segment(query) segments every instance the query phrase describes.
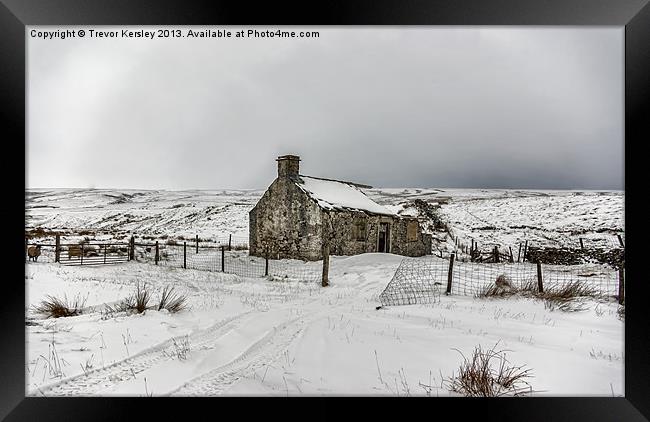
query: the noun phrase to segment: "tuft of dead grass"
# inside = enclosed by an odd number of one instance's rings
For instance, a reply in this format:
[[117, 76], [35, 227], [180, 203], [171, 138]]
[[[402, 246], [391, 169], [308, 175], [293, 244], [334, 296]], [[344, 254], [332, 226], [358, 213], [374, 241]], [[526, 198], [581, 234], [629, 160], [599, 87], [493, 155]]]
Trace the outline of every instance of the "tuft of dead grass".
[[152, 293], [146, 284], [141, 286], [140, 283], [137, 283], [135, 293], [113, 306], [107, 306], [105, 313], [109, 317], [115, 313], [119, 312], [136, 313], [142, 313], [147, 310], [154, 309], [159, 311], [165, 309], [171, 313], [176, 313], [181, 311], [187, 309], [187, 296], [175, 293], [173, 288], [165, 287], [162, 292], [159, 301], [155, 302], [151, 305], [152, 297]]
[[151, 299], [151, 291], [147, 288], [146, 283], [141, 287], [139, 281], [136, 285], [136, 292], [132, 295], [126, 298], [114, 306], [106, 308], [109, 313], [120, 312], [129, 312], [142, 313], [153, 308], [149, 303]]
[[530, 297], [540, 299], [545, 302], [545, 308], [551, 310], [558, 310], [566, 312], [574, 312], [586, 310], [590, 308], [583, 303], [587, 299], [603, 300], [603, 296], [596, 288], [586, 282], [577, 280], [561, 284], [551, 284], [544, 286], [544, 292], [539, 292], [536, 280], [529, 280], [522, 283], [521, 287], [515, 287], [505, 288], [494, 285], [487, 286], [475, 296], [479, 298], [508, 298], [516, 295], [524, 297]]
[[45, 299], [41, 301], [38, 305], [33, 306], [34, 312], [46, 316], [46, 318], [55, 318], [75, 316], [80, 315], [87, 299], [78, 295], [73, 299], [70, 302], [65, 295], [63, 299], [51, 295], [47, 295]]
[[165, 309], [171, 313], [176, 313], [183, 310], [187, 308], [187, 300], [186, 296], [174, 293], [174, 288], [165, 287], [162, 292], [160, 300], [157, 307], [159, 311]]
[[532, 377], [531, 369], [525, 369], [525, 366], [511, 366], [505, 355], [505, 350], [497, 350], [498, 341], [491, 349], [483, 350], [480, 345], [475, 348], [470, 359], [466, 357], [456, 349], [463, 357], [463, 362], [459, 368], [458, 375], [454, 375], [446, 380], [447, 388], [451, 391], [461, 394], [466, 397], [488, 397], [521, 396], [532, 394], [533, 390], [527, 379]]

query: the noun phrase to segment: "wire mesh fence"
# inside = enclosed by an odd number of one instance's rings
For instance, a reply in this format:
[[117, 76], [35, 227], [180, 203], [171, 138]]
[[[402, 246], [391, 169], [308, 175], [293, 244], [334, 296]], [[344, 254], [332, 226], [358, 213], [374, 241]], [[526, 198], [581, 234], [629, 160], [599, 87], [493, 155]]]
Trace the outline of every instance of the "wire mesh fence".
[[440, 296], [440, 292], [446, 288], [449, 263], [444, 259], [432, 256], [423, 258], [407, 258], [403, 259], [394, 276], [383, 292], [380, 294], [379, 298], [382, 305], [398, 305], [428, 303], [432, 303]]
[[456, 262], [453, 267], [452, 275], [451, 294], [470, 296], [476, 296], [480, 294], [490, 287], [495, 285], [497, 278], [502, 276], [516, 287], [520, 288], [537, 279], [537, 265], [530, 263], [502, 263], [490, 264], [467, 262]]
[[25, 239], [25, 262], [29, 257], [29, 248], [39, 246], [37, 262], [58, 263], [62, 265], [77, 265], [106, 264], [130, 261], [164, 265], [172, 267], [227, 273], [249, 278], [266, 277], [276, 280], [311, 282], [322, 282], [322, 262], [306, 262], [298, 260], [272, 260], [248, 255], [248, 238], [225, 235], [205, 241], [197, 236], [193, 242], [181, 242], [171, 240], [151, 242], [150, 238], [138, 242], [132, 237], [128, 243], [87, 242], [75, 244], [51, 244]]
[[622, 291], [621, 286], [625, 279], [619, 271], [599, 264], [590, 264], [566, 266], [556, 265], [545, 265], [529, 263], [494, 263], [490, 264], [449, 260], [429, 256], [425, 257], [403, 259], [394, 276], [379, 297], [381, 305], [397, 305], [422, 304], [434, 302], [442, 292], [453, 295], [472, 296], [480, 296], [490, 289], [506, 282], [516, 289], [538, 288], [549, 289], [558, 289], [576, 283], [582, 284], [601, 297], [619, 297]]
[[[268, 260], [259, 257], [249, 256], [247, 250], [227, 250], [225, 246], [223, 248], [205, 247], [186, 244], [182, 245], [165, 245], [159, 246], [159, 264], [171, 267], [228, 273], [248, 278], [267, 277], [275, 279], [310, 282], [320, 282], [322, 277], [322, 264], [313, 262], [306, 262], [295, 260]], [[140, 249], [136, 244], [136, 260], [155, 262], [155, 250], [148, 251]]]
[[581, 250], [604, 251], [618, 249], [625, 249], [625, 232], [619, 233], [595, 233], [567, 236], [561, 241], [548, 239], [543, 241], [539, 239], [529, 241], [525, 239], [515, 244], [503, 244], [496, 240], [480, 243], [474, 239], [451, 235], [454, 242], [454, 252], [457, 258], [463, 257], [473, 262], [526, 262], [528, 247], [543, 248], [556, 248], [566, 250]]

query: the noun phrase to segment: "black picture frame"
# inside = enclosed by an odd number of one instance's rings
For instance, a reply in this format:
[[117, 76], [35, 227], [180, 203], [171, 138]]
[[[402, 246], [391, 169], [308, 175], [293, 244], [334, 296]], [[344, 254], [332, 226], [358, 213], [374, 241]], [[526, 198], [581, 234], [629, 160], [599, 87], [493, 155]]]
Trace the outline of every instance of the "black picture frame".
[[609, 25], [625, 28], [625, 224], [637, 228], [632, 211], [634, 201], [641, 202], [644, 193], [635, 188], [636, 178], [628, 177], [640, 157], [640, 147], [650, 139], [648, 127], [650, 88], [650, 7], [647, 0], [457, 0], [363, 1], [339, 0], [314, 3], [292, 3], [272, 1], [262, 3], [155, 0], [0, 0], [0, 121], [5, 155], [4, 180], [15, 184], [5, 194], [5, 205], [1, 212], [12, 219], [5, 231], [11, 240], [6, 253], [12, 272], [4, 280], [0, 310], [2, 347], [0, 353], [0, 416], [6, 420], [128, 420], [146, 418], [191, 419], [249, 418], [251, 410], [265, 417], [349, 417], [348, 404], [368, 418], [448, 418], [461, 421], [471, 414], [481, 420], [572, 421], [641, 421], [650, 419], [650, 375], [648, 359], [649, 343], [647, 294], [637, 245], [642, 236], [632, 230], [626, 233], [626, 242], [633, 245], [627, 253], [625, 347], [625, 398], [579, 397], [501, 399], [408, 399], [370, 397], [357, 400], [329, 398], [296, 398], [288, 402], [268, 398], [198, 399], [130, 398], [49, 398], [25, 397], [25, 363], [24, 286], [20, 281], [25, 267], [19, 268], [25, 233], [19, 230], [24, 215], [19, 208], [25, 185], [20, 171], [10, 167], [25, 151], [26, 132], [25, 127], [25, 26], [32, 25], [332, 25]]

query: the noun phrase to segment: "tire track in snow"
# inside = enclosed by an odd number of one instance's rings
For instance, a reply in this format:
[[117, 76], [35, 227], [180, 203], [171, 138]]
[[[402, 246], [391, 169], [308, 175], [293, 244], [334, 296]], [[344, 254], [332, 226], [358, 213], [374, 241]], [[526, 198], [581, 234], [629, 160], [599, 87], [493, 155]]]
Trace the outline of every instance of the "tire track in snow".
[[[367, 280], [362, 274], [359, 285], [355, 286], [357, 294], [341, 303], [337, 303], [334, 307], [322, 305], [320, 309], [308, 315], [303, 315], [283, 323], [266, 334], [246, 349], [233, 360], [226, 364], [212, 370], [186, 382], [177, 389], [165, 395], [178, 396], [215, 396], [223, 393], [239, 380], [272, 363], [282, 356], [288, 349], [295, 339], [301, 335], [312, 323], [333, 313], [335, 309], [344, 307], [354, 303], [353, 299], [369, 291], [374, 283], [372, 280]], [[316, 299], [310, 302], [316, 303]]]
[[[374, 288], [374, 282], [366, 279], [362, 274], [356, 286], [344, 286], [346, 290], [353, 288], [356, 294], [339, 296], [335, 305], [318, 304], [323, 298], [319, 295], [308, 300], [303, 306], [315, 304], [317, 309], [309, 315], [302, 315], [284, 322], [265, 334], [258, 340], [240, 353], [228, 363], [196, 377], [166, 395], [217, 395], [222, 393], [244, 376], [277, 360], [289, 347], [292, 343], [310, 324], [340, 308], [353, 303], [354, 299]], [[173, 359], [172, 355], [166, 353], [168, 349], [173, 347], [173, 341], [184, 336], [175, 336], [155, 346], [146, 349], [132, 356], [108, 366], [40, 387], [29, 395], [58, 396], [89, 396], [98, 395], [122, 382], [132, 380], [137, 374]], [[192, 349], [211, 348], [226, 334], [237, 328], [242, 322], [242, 318], [255, 312], [253, 310], [225, 319], [210, 327], [189, 335]], [[332, 290], [327, 293], [334, 295], [341, 293]]]
[[[80, 396], [95, 395], [121, 382], [133, 379], [134, 375], [144, 371], [156, 365], [173, 359], [173, 355], [166, 353], [168, 349], [173, 347], [174, 340], [185, 336], [175, 336], [159, 344], [144, 350], [134, 355], [105, 367], [67, 378], [49, 385], [40, 387], [29, 395], [58, 396]], [[249, 311], [223, 320], [212, 326], [189, 335], [190, 342], [193, 347], [199, 348], [215, 342], [224, 335], [235, 328], [240, 324], [243, 317], [249, 315], [253, 311]]]
[[221, 394], [228, 389], [241, 378], [264, 366], [276, 360], [288, 349], [291, 344], [304, 330], [308, 326], [303, 317], [298, 317], [284, 323], [270, 331], [246, 349], [232, 361], [186, 382], [177, 389], [167, 395], [182, 396], [213, 396]]

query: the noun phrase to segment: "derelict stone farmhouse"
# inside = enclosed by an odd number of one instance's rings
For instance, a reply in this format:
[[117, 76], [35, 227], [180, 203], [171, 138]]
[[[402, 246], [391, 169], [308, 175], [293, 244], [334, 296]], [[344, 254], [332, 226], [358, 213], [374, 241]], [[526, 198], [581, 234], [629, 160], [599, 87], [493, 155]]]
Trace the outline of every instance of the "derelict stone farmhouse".
[[423, 233], [417, 218], [400, 216], [373, 201], [359, 189], [371, 187], [348, 182], [306, 176], [299, 174], [300, 157], [293, 155], [278, 156], [278, 175], [249, 214], [249, 239], [250, 255], [282, 259], [320, 260], [323, 256], [323, 245], [329, 245], [329, 253], [335, 255], [352, 255], [370, 252], [386, 252], [408, 256], [421, 256], [431, 253], [431, 235]]

